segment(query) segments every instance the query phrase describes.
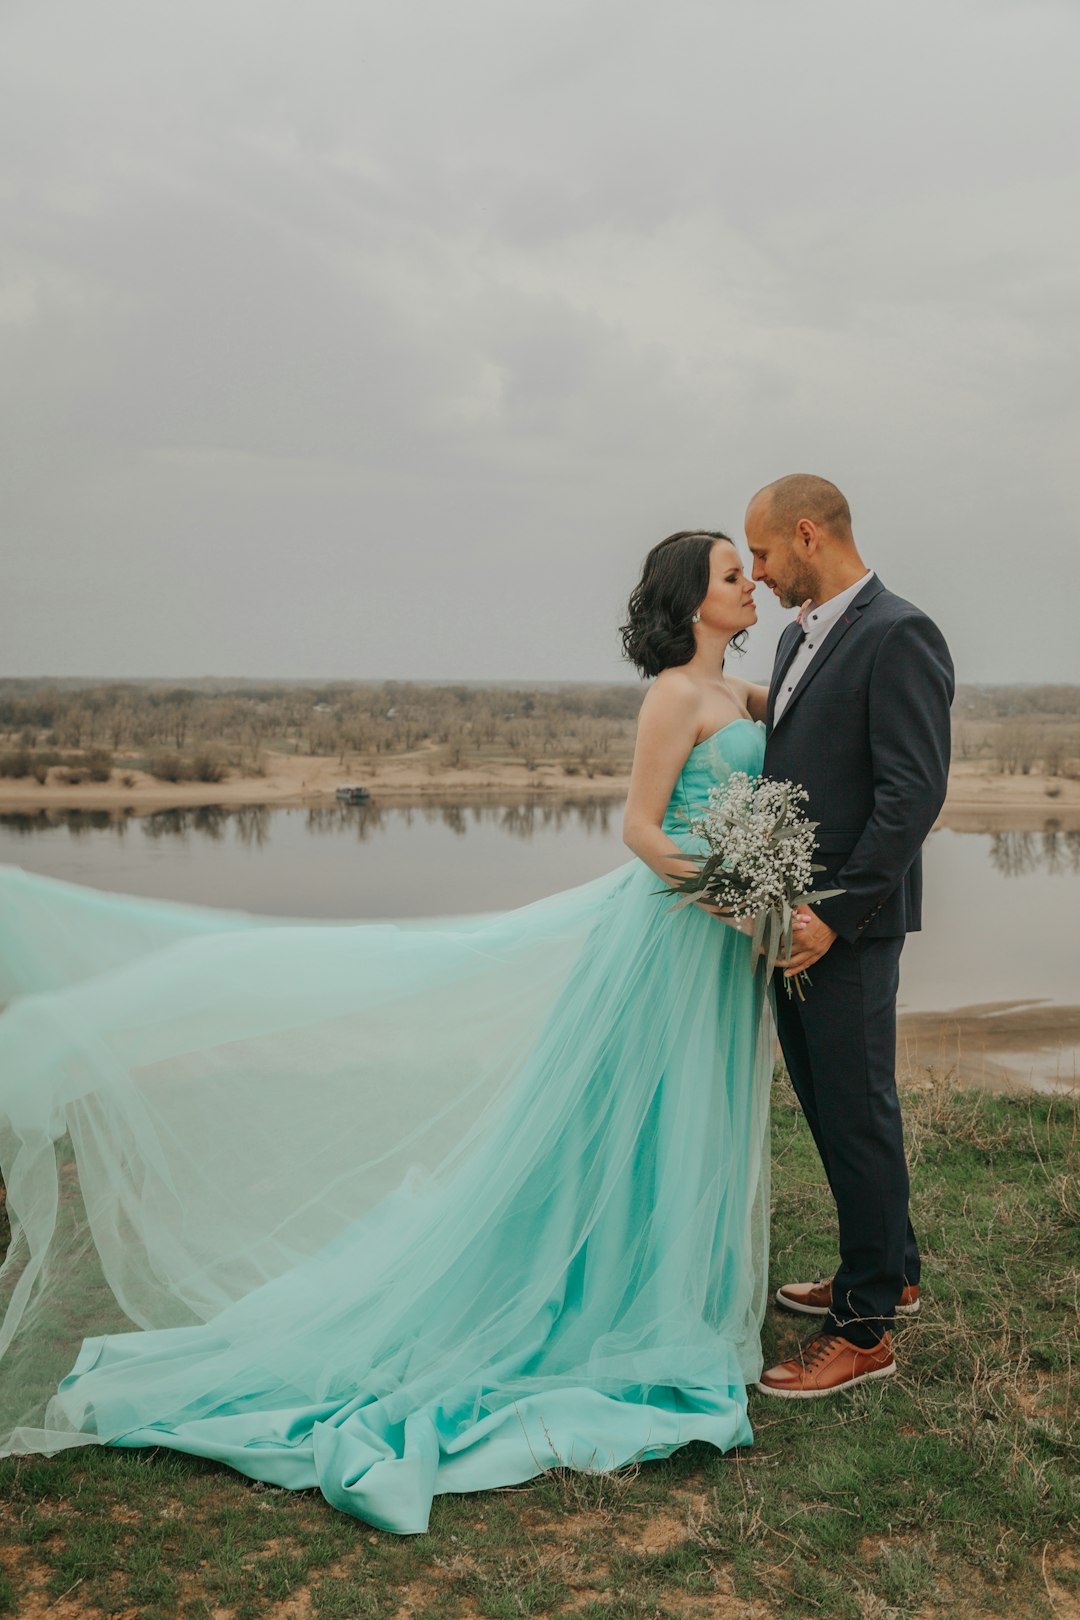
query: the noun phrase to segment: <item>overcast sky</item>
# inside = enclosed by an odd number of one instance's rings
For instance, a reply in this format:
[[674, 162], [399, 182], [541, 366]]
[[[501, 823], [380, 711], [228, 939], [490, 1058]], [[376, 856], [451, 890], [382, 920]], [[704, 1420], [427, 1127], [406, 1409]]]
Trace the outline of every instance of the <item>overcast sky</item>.
[[[747, 497], [786, 471], [821, 472], [848, 493], [864, 558], [941, 623], [963, 680], [1079, 680], [1080, 524], [1077, 514], [1080, 376], [1080, 4], [1066, 0], [304, 0], [7, 0], [0, 8], [0, 674], [571, 679], [626, 679], [615, 632], [645, 551], [673, 528], [741, 528]], [[765, 674], [782, 617], [770, 598], [742, 670]]]

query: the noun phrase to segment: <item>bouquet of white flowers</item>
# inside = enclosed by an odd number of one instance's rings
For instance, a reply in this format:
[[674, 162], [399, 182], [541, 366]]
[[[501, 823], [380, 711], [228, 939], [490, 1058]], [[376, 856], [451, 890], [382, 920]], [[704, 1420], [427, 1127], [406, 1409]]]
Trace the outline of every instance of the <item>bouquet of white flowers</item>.
[[[706, 840], [708, 853], [685, 855], [699, 870], [670, 885], [681, 895], [676, 907], [700, 901], [715, 907], [721, 915], [739, 923], [752, 921], [752, 968], [763, 957], [767, 976], [771, 974], [781, 953], [786, 957], [791, 953], [794, 909], [845, 892], [839, 889], [811, 892], [813, 876], [825, 868], [814, 864], [816, 822], [808, 819], [802, 806], [807, 800], [806, 790], [788, 781], [749, 777], [745, 772], [733, 772], [727, 781], [711, 789], [705, 811], [689, 819], [688, 831]], [[784, 979], [789, 996], [793, 983], [801, 999], [803, 973]]]

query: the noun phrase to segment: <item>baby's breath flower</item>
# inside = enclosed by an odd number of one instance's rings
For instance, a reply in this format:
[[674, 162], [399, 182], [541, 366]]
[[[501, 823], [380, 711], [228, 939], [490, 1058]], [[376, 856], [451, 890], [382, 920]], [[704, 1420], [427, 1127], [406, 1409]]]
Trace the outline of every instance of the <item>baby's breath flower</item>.
[[769, 973], [782, 949], [790, 951], [793, 909], [843, 891], [810, 892], [814, 873], [822, 869], [814, 864], [816, 825], [806, 817], [807, 792], [800, 785], [777, 779], [749, 777], [746, 772], [733, 772], [727, 781], [711, 788], [704, 811], [689, 820], [689, 832], [703, 840], [708, 853], [696, 858], [702, 871], [676, 885], [687, 900], [703, 899], [734, 920], [755, 919], [755, 939], [761, 941]]

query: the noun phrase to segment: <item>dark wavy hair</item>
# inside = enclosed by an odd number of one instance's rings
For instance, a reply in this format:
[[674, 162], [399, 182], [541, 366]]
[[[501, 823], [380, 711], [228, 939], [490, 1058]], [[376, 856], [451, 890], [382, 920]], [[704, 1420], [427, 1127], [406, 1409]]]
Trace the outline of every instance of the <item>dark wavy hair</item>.
[[[620, 627], [624, 656], [635, 665], [643, 677], [654, 677], [666, 668], [688, 664], [696, 649], [691, 619], [708, 592], [710, 577], [710, 554], [716, 541], [731, 541], [729, 536], [719, 531], [678, 531], [654, 546], [645, 559], [640, 580], [629, 598], [627, 622]], [[747, 635], [740, 631], [729, 644], [742, 652]]]

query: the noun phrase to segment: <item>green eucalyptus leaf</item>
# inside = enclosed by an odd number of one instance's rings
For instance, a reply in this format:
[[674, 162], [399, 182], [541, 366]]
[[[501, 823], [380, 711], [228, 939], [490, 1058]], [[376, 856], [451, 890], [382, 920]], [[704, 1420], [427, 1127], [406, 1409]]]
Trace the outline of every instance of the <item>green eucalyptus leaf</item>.
[[778, 921], [777, 914], [774, 909], [770, 907], [768, 913], [768, 919], [766, 931], [766, 976], [770, 978], [774, 970], [779, 952]]
[[665, 909], [665, 915], [674, 912], [696, 903], [696, 896], [686, 895], [678, 900], [672, 905]]

